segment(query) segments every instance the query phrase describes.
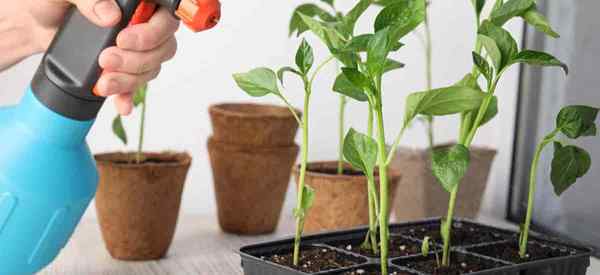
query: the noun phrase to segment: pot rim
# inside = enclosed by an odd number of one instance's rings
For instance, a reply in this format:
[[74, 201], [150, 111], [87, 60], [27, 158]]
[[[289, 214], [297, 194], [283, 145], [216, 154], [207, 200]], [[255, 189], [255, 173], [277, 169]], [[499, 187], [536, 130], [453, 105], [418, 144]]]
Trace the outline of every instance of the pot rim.
[[[361, 175], [332, 174], [328, 173], [316, 172], [310, 170], [310, 166], [319, 164], [324, 165], [332, 165], [333, 167], [337, 167], [338, 160], [332, 160], [328, 161], [309, 161], [307, 164], [307, 175], [313, 177], [328, 178], [349, 179], [366, 178], [366, 176], [361, 174]], [[401, 172], [396, 168], [389, 165], [387, 170], [389, 174], [390, 178], [398, 178], [402, 176]], [[293, 173], [299, 173], [301, 164], [298, 164], [293, 167]], [[345, 167], [351, 167], [349, 164], [345, 163]], [[376, 174], [375, 177], [377, 179], [380, 177]]]
[[[209, 106], [209, 114], [216, 114], [229, 117], [246, 118], [261, 118], [284, 119], [294, 119], [293, 115], [287, 107], [279, 105], [271, 104], [247, 103], [238, 103], [233, 102], [229, 103], [222, 103]], [[239, 107], [247, 107], [256, 108], [257, 110], [274, 109], [281, 110], [281, 112], [263, 112], [259, 111], [253, 112], [248, 112], [240, 110]], [[301, 116], [302, 112], [294, 107], [294, 110], [298, 116]]]
[[215, 140], [214, 136], [210, 136], [207, 140], [207, 146], [213, 146], [217, 148], [221, 149], [225, 151], [248, 152], [261, 152], [259, 153], [267, 152], [280, 152], [295, 151], [299, 151], [300, 147], [294, 143], [288, 146], [257, 146], [249, 144], [237, 144], [227, 143]]
[[175, 152], [171, 151], [155, 152], [142, 152], [145, 157], [153, 157], [161, 159], [171, 159], [174, 161], [162, 162], [148, 162], [137, 164], [139, 163], [123, 163], [115, 162], [115, 160], [123, 159], [129, 156], [128, 159], [137, 152], [128, 152], [118, 151], [116, 152], [109, 152], [94, 154], [94, 158], [99, 165], [115, 166], [116, 167], [136, 169], [150, 167], [175, 167], [190, 166], [192, 161], [191, 155], [187, 152]]

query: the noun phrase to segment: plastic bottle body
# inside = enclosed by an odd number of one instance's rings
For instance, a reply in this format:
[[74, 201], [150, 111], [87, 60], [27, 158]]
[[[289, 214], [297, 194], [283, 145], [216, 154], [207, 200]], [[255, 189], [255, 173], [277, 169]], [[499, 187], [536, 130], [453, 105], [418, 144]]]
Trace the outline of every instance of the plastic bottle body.
[[61, 116], [53, 112], [40, 103], [29, 89], [20, 104], [12, 108], [0, 110], [0, 275], [34, 274], [52, 262], [66, 244], [95, 194], [98, 178], [94, 160], [85, 141], [85, 137], [94, 121], [76, 121]]

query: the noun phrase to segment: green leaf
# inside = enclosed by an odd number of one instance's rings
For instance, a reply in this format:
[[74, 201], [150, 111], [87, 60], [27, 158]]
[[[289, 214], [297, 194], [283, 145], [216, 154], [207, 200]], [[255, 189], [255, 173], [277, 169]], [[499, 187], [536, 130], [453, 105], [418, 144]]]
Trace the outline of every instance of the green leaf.
[[244, 91], [251, 96], [255, 97], [259, 97], [264, 96], [268, 94], [272, 94], [279, 95], [280, 93], [279, 89], [277, 85], [277, 77], [275, 73], [270, 69], [262, 67], [254, 69], [246, 73], [239, 73], [233, 75], [234, 79], [239, 87]]
[[398, 69], [404, 68], [405, 66], [406, 65], [402, 63], [392, 59], [388, 58], [386, 61], [383, 72], [385, 73]]
[[390, 41], [397, 41], [412, 31], [424, 21], [426, 10], [426, 0], [405, 0], [403, 1], [398, 1], [385, 7], [377, 16], [375, 22], [375, 31], [377, 32], [386, 28], [389, 28], [390, 32]]
[[425, 257], [427, 257], [429, 255], [430, 247], [430, 237], [428, 236], [426, 236], [423, 240], [421, 248], [421, 254]]
[[490, 121], [498, 114], [498, 100], [496, 96], [494, 96], [491, 101], [485, 114], [481, 122], [480, 126], [487, 124]]
[[[368, 47], [369, 42], [370, 42], [374, 35], [372, 34], [364, 34], [357, 36], [353, 37], [343, 49], [344, 51], [357, 52], [366, 52]], [[391, 51], [395, 51], [401, 48], [401, 47], [405, 45], [399, 42], [392, 42], [393, 44], [391, 47]]]
[[305, 75], [309, 72], [313, 65], [314, 61], [313, 49], [312, 48], [305, 39], [303, 39], [297, 51], [295, 58], [296, 65], [298, 66], [300, 72], [304, 75]]
[[286, 72], [293, 73], [301, 77], [302, 77], [302, 73], [301, 73], [297, 70], [291, 67], [288, 66], [280, 68], [277, 73], [277, 78], [278, 78], [282, 86], [284, 85], [284, 75]]
[[486, 0], [471, 0], [471, 1], [476, 13], [476, 16], [479, 18], [484, 7], [485, 6]]
[[113, 132], [119, 139], [123, 144], [127, 145], [128, 141], [126, 132], [123, 126], [122, 120], [120, 115], [117, 115], [114, 119], [112, 124], [112, 128]]
[[405, 120], [412, 120], [417, 114], [426, 115], [441, 116], [459, 113], [473, 110], [479, 108], [486, 94], [479, 90], [463, 86], [453, 86], [449, 87], [437, 89], [424, 92], [419, 92], [408, 95], [406, 106]]
[[134, 107], [136, 107], [140, 105], [141, 104], [145, 103], [147, 93], [147, 89], [148, 85], [146, 84], [144, 84], [138, 89], [134, 95], [133, 100]]
[[483, 22], [479, 32], [482, 34], [491, 38], [494, 40], [500, 52], [502, 57], [501, 61], [499, 65], [496, 69], [500, 72], [518, 53], [518, 47], [516, 42], [510, 33], [504, 29], [487, 20]]
[[597, 117], [599, 109], [593, 107], [578, 105], [563, 107], [558, 115], [556, 121], [556, 128], [560, 130], [564, 135], [572, 139], [576, 139], [582, 136], [596, 136], [596, 128], [595, 121]]
[[355, 30], [356, 23], [358, 20], [364, 13], [372, 3], [372, 0], [361, 0], [344, 16], [343, 20], [346, 30], [351, 36], [354, 32], [354, 28]]
[[323, 2], [328, 4], [329, 6], [334, 7], [334, 0], [320, 0]]
[[535, 0], [510, 0], [503, 4], [500, 8], [493, 10], [490, 16], [491, 21], [498, 26], [502, 26], [513, 17], [519, 16], [525, 13], [531, 6], [535, 4]]
[[368, 176], [372, 176], [377, 162], [377, 143], [373, 138], [358, 132], [351, 128], [348, 132], [344, 140], [343, 149], [344, 158], [355, 168], [363, 172]]
[[501, 69], [502, 63], [502, 54], [495, 41], [491, 38], [487, 36], [480, 34], [479, 33], [478, 38], [480, 42], [483, 46], [487, 53], [490, 57], [493, 62], [494, 66], [497, 70]]
[[344, 73], [340, 73], [336, 79], [333, 87], [333, 91], [344, 95], [359, 101], [363, 102], [369, 100], [363, 89], [355, 85], [348, 79]]
[[299, 15], [308, 28], [318, 37], [320, 38], [322, 42], [326, 44], [330, 51], [335, 51], [342, 48], [345, 44], [343, 35], [338, 32], [332, 25], [325, 24], [325, 23], [318, 21], [311, 17], [300, 13]]
[[476, 66], [481, 73], [487, 80], [489, 82], [491, 82], [493, 77], [494, 72], [493, 70], [485, 58], [475, 52], [472, 52], [473, 61]]
[[562, 195], [567, 189], [575, 183], [577, 179], [584, 176], [589, 170], [591, 166], [591, 158], [588, 152], [583, 149], [571, 145], [567, 146], [563, 146], [559, 143], [555, 141], [555, 149], [554, 156], [551, 167], [551, 180], [554, 187], [555, 194], [558, 196]]
[[470, 73], [468, 73], [458, 82], [454, 85], [460, 87], [466, 87], [478, 90], [481, 90], [476, 78]]
[[526, 22], [534, 27], [539, 31], [544, 33], [554, 38], [558, 38], [561, 36], [557, 32], [552, 29], [552, 27], [545, 16], [538, 12], [536, 5], [531, 6], [522, 16], [525, 21]]
[[316, 194], [314, 189], [307, 185], [304, 185], [303, 191], [303, 195], [300, 209], [295, 208], [294, 211], [294, 216], [297, 218], [304, 219], [306, 215], [306, 213], [312, 206], [314, 202], [315, 196]]
[[519, 53], [512, 59], [511, 64], [519, 63], [523, 63], [531, 65], [544, 66], [549, 66], [560, 67], [564, 70], [565, 74], [568, 74], [569, 70], [567, 65], [548, 53], [530, 50], [524, 50]]
[[302, 19], [300, 13], [310, 17], [318, 17], [325, 21], [330, 22], [334, 22], [337, 20], [334, 15], [329, 14], [329, 13], [318, 6], [314, 4], [302, 4], [295, 9], [291, 18], [289, 26], [289, 36], [291, 36], [296, 32], [298, 36], [300, 35], [309, 29]]
[[351, 68], [346, 67], [342, 68], [342, 72], [349, 81], [354, 85], [364, 90], [367, 90], [371, 88], [371, 83], [368, 77], [367, 77], [362, 73], [355, 68]]
[[432, 162], [432, 172], [444, 189], [449, 193], [453, 191], [454, 189], [460, 182], [464, 176], [468, 168], [470, 159], [469, 149], [459, 143], [451, 147], [436, 149], [433, 151]]
[[390, 41], [388, 35], [388, 29], [384, 29], [377, 32], [369, 42], [367, 48], [367, 56], [366, 67], [372, 77], [373, 77], [382, 75], [385, 67], [390, 48], [389, 49]]
[[496, 0], [492, 9], [491, 12], [497, 12], [504, 4], [504, 0]]

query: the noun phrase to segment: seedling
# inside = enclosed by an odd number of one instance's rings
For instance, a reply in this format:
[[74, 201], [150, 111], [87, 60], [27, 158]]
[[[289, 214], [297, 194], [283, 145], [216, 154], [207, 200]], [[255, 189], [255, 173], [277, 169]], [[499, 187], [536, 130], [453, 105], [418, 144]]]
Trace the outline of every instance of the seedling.
[[[459, 184], [466, 172], [469, 164], [469, 148], [479, 128], [494, 118], [498, 111], [498, 101], [494, 94], [502, 76], [512, 65], [521, 63], [534, 65], [562, 67], [566, 74], [568, 70], [566, 65], [551, 55], [543, 52], [528, 50], [519, 51], [517, 44], [511, 34], [502, 27], [506, 22], [515, 17], [521, 17], [537, 29], [553, 37], [558, 37], [557, 33], [553, 31], [546, 19], [537, 11], [534, 0], [497, 0], [488, 18], [481, 21], [481, 13], [486, 3], [486, 0], [472, 0], [476, 16], [477, 36], [475, 49], [472, 54], [474, 64], [472, 72], [466, 75], [459, 83], [450, 87], [411, 94], [408, 99], [405, 121], [410, 121], [418, 114], [429, 114], [437, 116], [454, 113], [461, 113], [461, 122], [458, 144], [449, 148], [436, 149], [433, 153], [432, 162], [432, 172], [444, 189], [450, 193], [450, 197], [447, 216], [441, 222], [441, 235], [444, 243], [443, 250], [442, 265], [447, 267], [450, 263], [450, 249], [452, 224]], [[443, 108], [430, 102], [445, 97], [451, 97], [453, 102]], [[464, 91], [472, 91], [462, 96], [446, 93], [453, 89], [460, 89]], [[479, 85], [479, 81], [482, 75], [485, 83], [485, 93]], [[485, 56], [480, 55], [485, 48]]]
[[[432, 243], [432, 242], [429, 236], [425, 236], [422, 242], [421, 253], [423, 257], [427, 257], [430, 253], [430, 247]], [[441, 264], [439, 257], [438, 252], [436, 252], [434, 253], [436, 261], [436, 265], [440, 268]]]
[[[147, 83], [137, 90], [134, 95], [133, 100], [134, 108], [142, 107], [140, 121], [139, 137], [137, 150], [135, 156], [135, 160], [137, 164], [144, 162], [143, 146], [144, 140], [145, 129], [146, 107]], [[128, 145], [128, 136], [124, 128], [121, 115], [117, 115], [113, 120], [112, 125], [112, 129], [114, 134], [122, 141], [124, 145]]]
[[556, 128], [549, 134], [537, 145], [530, 170], [529, 188], [527, 212], [525, 222], [521, 228], [519, 243], [519, 256], [524, 259], [527, 258], [527, 252], [528, 240], [533, 211], [536, 188], [536, 183], [538, 164], [541, 154], [545, 147], [550, 143], [554, 143], [554, 154], [551, 166], [551, 181], [554, 187], [554, 191], [557, 196], [561, 196], [565, 191], [575, 183], [577, 179], [582, 177], [589, 171], [591, 164], [591, 159], [589, 153], [585, 150], [574, 145], [569, 145], [557, 138], [561, 134], [568, 139], [574, 140], [581, 137], [592, 136], [596, 136], [597, 132], [597, 127], [595, 123], [599, 109], [597, 108], [585, 106], [569, 106], [563, 108], [559, 113], [556, 119]]
[[[246, 73], [242, 73], [234, 74], [233, 76], [238, 86], [249, 95], [255, 97], [260, 97], [268, 95], [273, 95], [281, 99], [293, 114], [302, 131], [301, 160], [301, 166], [298, 187], [297, 205], [293, 212], [296, 219], [296, 230], [293, 254], [293, 263], [296, 267], [299, 262], [300, 244], [304, 226], [304, 222], [306, 214], [312, 205], [315, 194], [313, 189], [309, 186], [305, 185], [305, 178], [308, 160], [309, 114], [310, 99], [312, 92], [313, 84], [318, 74], [327, 64], [333, 60], [333, 57], [327, 58], [310, 73], [313, 66], [314, 60], [313, 49], [304, 39], [300, 45], [296, 53], [295, 59], [296, 67], [287, 66], [280, 69], [276, 72], [271, 69], [262, 67], [254, 69]], [[281, 91], [278, 82], [278, 78], [282, 89], [284, 82], [284, 75], [287, 73], [292, 73], [300, 78], [304, 87], [304, 105], [301, 120], [289, 101]]]

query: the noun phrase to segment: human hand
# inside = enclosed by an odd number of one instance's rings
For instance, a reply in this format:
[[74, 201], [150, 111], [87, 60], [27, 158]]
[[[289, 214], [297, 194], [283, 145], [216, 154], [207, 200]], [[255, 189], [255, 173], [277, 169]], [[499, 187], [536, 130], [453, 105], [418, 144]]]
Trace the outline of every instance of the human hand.
[[[169, 60], [174, 56], [177, 49], [177, 44], [174, 34], [179, 26], [179, 21], [164, 8], [160, 8], [149, 22], [127, 27], [117, 35], [116, 46], [105, 49], [99, 56], [99, 65], [104, 71], [96, 86], [96, 91], [102, 96], [114, 96], [116, 106], [119, 113], [127, 116], [133, 108], [132, 97], [137, 88], [156, 77], [160, 71], [161, 64]], [[34, 20], [34, 32], [38, 38], [40, 50], [45, 51], [62, 22], [70, 5], [75, 5], [83, 15], [98, 26], [107, 27], [113, 26], [121, 20], [121, 12], [115, 0], [26, 0], [28, 10]]]

